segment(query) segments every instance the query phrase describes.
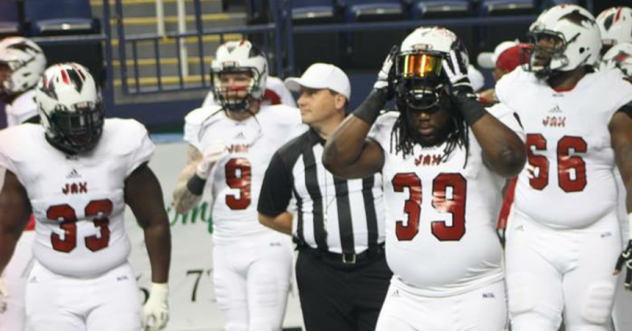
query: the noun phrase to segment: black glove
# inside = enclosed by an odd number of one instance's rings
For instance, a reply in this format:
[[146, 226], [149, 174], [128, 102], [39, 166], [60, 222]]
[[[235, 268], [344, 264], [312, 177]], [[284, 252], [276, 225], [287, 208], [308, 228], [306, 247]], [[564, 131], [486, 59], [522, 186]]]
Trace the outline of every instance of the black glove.
[[389, 53], [383, 63], [381, 70], [379, 71], [377, 79], [374, 85], [374, 89], [378, 90], [382, 90], [386, 92], [387, 100], [391, 100], [394, 96], [394, 83], [395, 69], [394, 62], [399, 52], [399, 45], [394, 45], [391, 49]]
[[632, 290], [632, 248], [632, 239], [628, 243], [627, 247], [622, 253], [617, 261], [615, 269], [617, 274], [623, 270], [623, 267], [625, 270], [625, 277], [624, 286], [626, 290]]
[[466, 122], [471, 126], [487, 113], [478, 101], [467, 75], [468, 69], [468, 61], [459, 50], [452, 50], [442, 64], [443, 71], [449, 82], [448, 92], [454, 105], [463, 115]]

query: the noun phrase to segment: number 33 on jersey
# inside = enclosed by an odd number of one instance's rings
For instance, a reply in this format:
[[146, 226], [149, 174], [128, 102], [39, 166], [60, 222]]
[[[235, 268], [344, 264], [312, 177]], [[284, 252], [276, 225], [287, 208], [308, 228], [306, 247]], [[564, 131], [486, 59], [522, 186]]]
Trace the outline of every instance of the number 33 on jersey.
[[65, 154], [50, 146], [44, 138], [43, 126], [28, 124], [4, 130], [0, 134], [0, 164], [15, 174], [27, 191], [37, 223], [33, 252], [35, 257], [40, 263], [53, 272], [74, 277], [89, 277], [100, 274], [126, 262], [131, 247], [126, 232], [123, 218], [125, 206], [124, 190], [126, 178], [139, 166], [149, 161], [155, 147], [148, 137], [146, 129], [139, 123], [133, 120], [107, 119], [105, 123], [102, 136], [97, 146], [86, 155], [71, 156]]

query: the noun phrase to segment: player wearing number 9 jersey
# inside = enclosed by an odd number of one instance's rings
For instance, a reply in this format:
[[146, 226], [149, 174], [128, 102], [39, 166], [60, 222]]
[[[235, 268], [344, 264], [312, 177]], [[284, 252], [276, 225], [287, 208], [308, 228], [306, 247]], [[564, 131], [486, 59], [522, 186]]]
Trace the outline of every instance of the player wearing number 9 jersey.
[[[167, 319], [167, 283], [170, 255], [169, 226], [158, 181], [146, 164], [153, 153], [154, 147], [142, 125], [133, 120], [105, 119], [100, 94], [90, 73], [83, 67], [73, 62], [53, 66], [46, 70], [34, 94], [42, 124], [26, 124], [0, 132], [0, 165], [7, 169], [4, 186], [0, 195], [0, 271], [4, 268], [10, 257], [20, 232], [32, 210], [37, 223], [33, 251], [36, 263], [29, 276], [26, 292], [26, 310], [28, 329], [32, 331], [57, 330], [86, 331], [103, 331], [110, 330], [141, 331], [143, 321], [149, 322], [150, 330], [157, 330], [165, 326]], [[130, 205], [144, 231], [152, 268], [153, 287], [142, 318], [142, 307], [134, 274], [127, 262], [130, 246], [123, 219], [125, 204]]]
[[210, 189], [212, 212], [214, 223], [214, 252], [213, 256], [215, 293], [219, 307], [226, 319], [226, 331], [280, 331], [283, 319], [290, 285], [292, 259], [290, 238], [266, 228], [258, 222], [256, 207], [265, 171], [275, 151], [296, 135], [303, 132], [299, 110], [282, 105], [270, 106], [261, 105], [268, 71], [265, 55], [248, 41], [227, 42], [218, 48], [211, 72], [215, 97], [220, 106], [196, 109], [186, 116], [184, 139], [189, 142], [189, 159], [180, 177], [174, 193], [175, 208], [181, 213], [186, 212], [200, 201], [204, 188], [208, 185]]
[[[563, 317], [566, 330], [608, 330], [615, 291], [616, 277], [612, 275], [622, 246], [617, 217], [617, 190], [613, 169], [617, 165], [628, 188], [627, 211], [632, 211], [630, 191], [632, 182], [632, 118], [624, 106], [632, 100], [632, 86], [618, 70], [593, 70], [601, 45], [599, 29], [590, 12], [576, 5], [558, 5], [541, 14], [530, 29], [533, 47], [528, 64], [506, 76], [498, 83], [496, 90], [501, 102], [519, 114], [527, 136], [528, 164], [518, 177], [514, 205], [507, 232], [506, 254], [509, 307], [514, 331], [558, 331]], [[616, 269], [621, 270], [625, 262], [632, 269], [632, 258], [629, 245]]]
[[[335, 175], [355, 178], [382, 171], [386, 209], [386, 257], [394, 276], [377, 324], [377, 331], [447, 330], [460, 331], [504, 331], [507, 322], [501, 245], [495, 234], [495, 223], [502, 201], [501, 189], [505, 178], [514, 176], [521, 170], [526, 158], [519, 122], [512, 112], [500, 106], [487, 112], [477, 101], [467, 77], [467, 52], [457, 37], [446, 28], [418, 28], [406, 38], [399, 48], [394, 48], [384, 65], [372, 92], [362, 105], [340, 125], [326, 145], [322, 161]], [[388, 112], [376, 119], [385, 102], [394, 95], [397, 112]]]

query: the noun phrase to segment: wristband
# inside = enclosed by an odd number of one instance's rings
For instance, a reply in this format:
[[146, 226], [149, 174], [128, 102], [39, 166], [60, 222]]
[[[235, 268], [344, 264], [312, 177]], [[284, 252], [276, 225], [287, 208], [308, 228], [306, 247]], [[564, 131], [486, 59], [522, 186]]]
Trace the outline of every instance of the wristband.
[[187, 187], [190, 192], [195, 195], [199, 196], [203, 193], [206, 182], [206, 180], [201, 178], [196, 174], [195, 174], [188, 180], [187, 185]]
[[487, 113], [487, 112], [479, 102], [474, 98], [469, 97], [464, 94], [456, 94], [452, 99], [454, 104], [457, 108], [462, 114], [467, 124], [471, 127]]
[[378, 116], [380, 112], [383, 108], [387, 100], [387, 92], [382, 89], [374, 89], [369, 95], [363, 102], [352, 114], [360, 119], [366, 123], [372, 125]]

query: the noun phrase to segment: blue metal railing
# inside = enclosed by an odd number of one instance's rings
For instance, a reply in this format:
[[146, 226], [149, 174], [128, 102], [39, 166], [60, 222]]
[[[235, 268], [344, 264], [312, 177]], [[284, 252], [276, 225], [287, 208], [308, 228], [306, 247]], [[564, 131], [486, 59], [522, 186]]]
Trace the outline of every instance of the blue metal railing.
[[[272, 23], [240, 27], [218, 28], [204, 28], [202, 20], [202, 8], [200, 0], [193, 0], [195, 20], [195, 30], [182, 33], [170, 32], [163, 36], [156, 34], [142, 34], [130, 36], [126, 36], [123, 24], [123, 15], [122, 0], [116, 0], [116, 17], [119, 45], [120, 74], [122, 91], [126, 94], [141, 94], [181, 90], [207, 89], [211, 86], [206, 74], [206, 65], [204, 61], [204, 46], [203, 37], [211, 35], [219, 36], [220, 44], [224, 42], [227, 34], [235, 33], [240, 34], [259, 34], [264, 38], [262, 47], [268, 56], [274, 54], [274, 62], [273, 71], [281, 71], [282, 63], [283, 46], [280, 38], [283, 34], [282, 27]], [[199, 60], [201, 83], [185, 83], [185, 78], [182, 71], [182, 62], [181, 51], [179, 46], [181, 38], [197, 37], [197, 56]], [[162, 71], [160, 42], [164, 40], [173, 40], [178, 60], [178, 84], [167, 86], [162, 81]], [[139, 65], [138, 46], [142, 42], [152, 42], [154, 47], [155, 69], [156, 86], [148, 87], [141, 86]], [[127, 64], [128, 55], [127, 50], [127, 44], [131, 44], [132, 50], [131, 58], [133, 70], [134, 88], [130, 88], [129, 81], [131, 77]], [[273, 21], [277, 21], [281, 15], [275, 1], [273, 0], [271, 11]], [[269, 34], [275, 34], [275, 41], [271, 46]]]

